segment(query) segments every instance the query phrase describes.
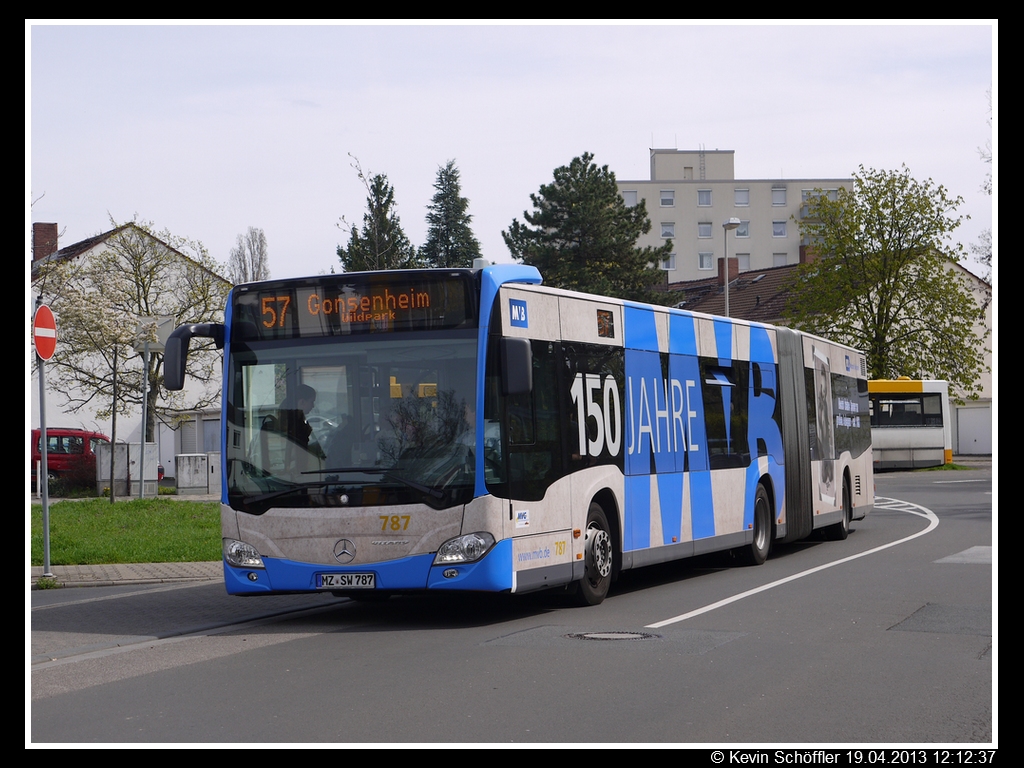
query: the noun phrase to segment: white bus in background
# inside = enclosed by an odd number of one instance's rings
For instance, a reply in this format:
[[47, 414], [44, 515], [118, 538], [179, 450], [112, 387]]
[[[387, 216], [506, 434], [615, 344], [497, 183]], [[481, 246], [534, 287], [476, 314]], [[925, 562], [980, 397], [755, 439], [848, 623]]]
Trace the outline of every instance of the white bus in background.
[[948, 383], [940, 380], [914, 380], [902, 377], [894, 380], [869, 380], [868, 385], [870, 399], [873, 455], [875, 469], [908, 469], [941, 466], [952, 462], [952, 443]]

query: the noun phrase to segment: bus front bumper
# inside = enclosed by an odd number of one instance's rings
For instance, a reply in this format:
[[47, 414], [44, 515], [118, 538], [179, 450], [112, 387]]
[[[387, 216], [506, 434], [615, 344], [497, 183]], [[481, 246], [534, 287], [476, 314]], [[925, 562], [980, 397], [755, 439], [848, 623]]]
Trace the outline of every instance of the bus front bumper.
[[320, 592], [356, 592], [355, 588], [323, 586], [325, 576], [352, 574], [365, 584], [371, 574], [373, 587], [358, 591], [401, 592], [417, 592], [439, 590], [453, 590], [499, 592], [512, 590], [512, 544], [510, 540], [498, 541], [480, 560], [470, 563], [434, 565], [434, 554], [427, 554], [369, 564], [345, 566], [307, 563], [278, 558], [263, 557], [264, 568], [240, 568], [224, 563], [225, 586], [230, 595], [244, 595]]

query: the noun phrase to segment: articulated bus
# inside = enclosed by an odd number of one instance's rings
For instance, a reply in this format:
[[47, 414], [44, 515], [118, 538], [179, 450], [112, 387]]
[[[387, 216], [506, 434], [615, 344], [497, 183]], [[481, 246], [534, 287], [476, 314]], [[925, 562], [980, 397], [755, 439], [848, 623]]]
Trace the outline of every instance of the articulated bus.
[[584, 605], [601, 603], [619, 571], [719, 550], [733, 550], [747, 563], [763, 563], [773, 543], [801, 539], [820, 529], [830, 538], [846, 539], [851, 520], [864, 518], [875, 502], [864, 354], [795, 330], [543, 287], [540, 272], [522, 264], [460, 269], [349, 273], [235, 286], [222, 323], [181, 326], [167, 343], [165, 385], [180, 389], [191, 337], [212, 338], [224, 349], [222, 527], [226, 591], [242, 595], [325, 591], [367, 600], [411, 591], [460, 590], [521, 593], [559, 586]]
[[908, 469], [941, 466], [952, 462], [951, 420], [949, 407], [948, 382], [939, 380], [912, 380], [906, 377], [893, 380], [872, 380], [868, 382], [874, 465], [876, 469]]

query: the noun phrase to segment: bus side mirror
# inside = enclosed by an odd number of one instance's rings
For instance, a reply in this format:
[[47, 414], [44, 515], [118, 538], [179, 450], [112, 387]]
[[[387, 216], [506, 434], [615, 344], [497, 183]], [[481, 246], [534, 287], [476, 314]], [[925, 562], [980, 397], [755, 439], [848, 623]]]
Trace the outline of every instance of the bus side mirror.
[[502, 337], [500, 346], [501, 354], [502, 386], [502, 393], [507, 396], [528, 394], [532, 392], [533, 387], [532, 376], [532, 348], [529, 339]]
[[172, 332], [165, 345], [164, 358], [164, 385], [166, 389], [173, 391], [181, 390], [184, 386], [185, 372], [190, 340], [194, 336], [204, 337], [213, 339], [217, 348], [222, 349], [224, 345], [224, 325], [217, 323], [200, 323], [180, 326]]

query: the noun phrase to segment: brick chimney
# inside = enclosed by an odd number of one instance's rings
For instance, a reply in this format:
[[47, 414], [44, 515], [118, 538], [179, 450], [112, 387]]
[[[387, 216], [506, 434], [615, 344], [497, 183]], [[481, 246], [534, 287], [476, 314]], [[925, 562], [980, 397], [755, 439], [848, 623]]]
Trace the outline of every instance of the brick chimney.
[[34, 262], [51, 254], [57, 251], [58, 237], [58, 227], [57, 223], [33, 223], [33, 249], [32, 258]]
[[[729, 265], [729, 282], [730, 284], [738, 278], [739, 268], [738, 259], [734, 257], [728, 258]], [[718, 269], [717, 284], [721, 286], [724, 285], [723, 275], [724, 273], [724, 259], [718, 259]]]

